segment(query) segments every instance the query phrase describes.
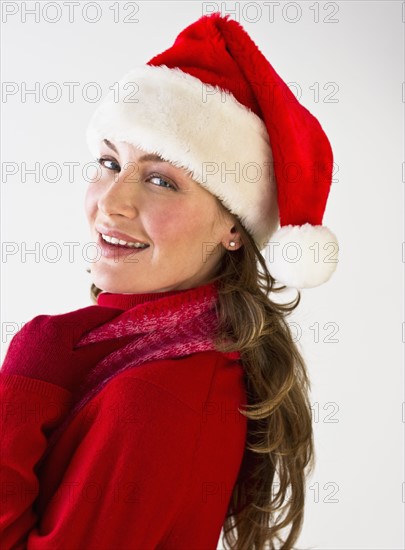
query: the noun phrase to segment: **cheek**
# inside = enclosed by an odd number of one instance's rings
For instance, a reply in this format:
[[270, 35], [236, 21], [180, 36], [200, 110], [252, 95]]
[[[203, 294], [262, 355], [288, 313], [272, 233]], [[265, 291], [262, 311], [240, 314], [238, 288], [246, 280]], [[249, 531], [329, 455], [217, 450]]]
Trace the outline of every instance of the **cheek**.
[[179, 216], [176, 212], [178, 212], [178, 208], [169, 208], [165, 207], [161, 208], [155, 206], [149, 209], [143, 211], [142, 220], [145, 229], [155, 243], [165, 244], [169, 244], [175, 240], [180, 241], [183, 233], [182, 222]]
[[170, 208], [154, 209], [144, 218], [144, 222], [149, 234], [156, 244], [169, 247], [172, 252], [174, 244], [178, 252], [183, 248], [188, 250], [205, 241], [210, 242], [214, 239], [212, 229], [214, 224], [209, 210], [200, 204], [187, 205], [177, 204]]

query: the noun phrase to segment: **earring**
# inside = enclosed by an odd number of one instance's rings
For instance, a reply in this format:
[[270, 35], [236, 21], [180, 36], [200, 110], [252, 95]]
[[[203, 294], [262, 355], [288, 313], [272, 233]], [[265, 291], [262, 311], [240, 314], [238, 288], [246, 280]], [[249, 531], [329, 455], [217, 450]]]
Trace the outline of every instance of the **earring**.
[[229, 244], [232, 248], [233, 247], [237, 244], [233, 241], [230, 241]]

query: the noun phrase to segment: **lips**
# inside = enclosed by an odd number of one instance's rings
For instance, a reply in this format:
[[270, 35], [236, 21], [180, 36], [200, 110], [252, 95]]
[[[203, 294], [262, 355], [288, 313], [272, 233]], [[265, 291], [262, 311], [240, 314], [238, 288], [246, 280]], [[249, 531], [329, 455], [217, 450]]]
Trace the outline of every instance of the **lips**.
[[128, 263], [136, 262], [140, 261], [134, 256], [136, 256], [149, 249], [149, 245], [145, 247], [138, 248], [111, 244], [105, 241], [100, 233], [98, 233], [98, 238], [97, 243], [100, 248], [102, 257], [109, 259], [109, 261], [119, 262], [121, 260]]
[[110, 229], [105, 226], [98, 225], [97, 227], [96, 225], [96, 230], [101, 234], [107, 235], [130, 243], [140, 243], [149, 246], [149, 244], [136, 238], [129, 235], [117, 229]]

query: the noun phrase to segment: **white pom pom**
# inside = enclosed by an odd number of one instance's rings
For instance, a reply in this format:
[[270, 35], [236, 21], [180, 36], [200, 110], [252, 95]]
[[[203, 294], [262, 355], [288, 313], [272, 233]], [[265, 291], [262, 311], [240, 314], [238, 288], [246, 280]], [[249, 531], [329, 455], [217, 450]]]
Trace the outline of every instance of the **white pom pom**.
[[270, 273], [277, 281], [289, 287], [300, 289], [318, 286], [326, 282], [336, 269], [338, 261], [338, 243], [334, 234], [326, 226], [306, 224], [300, 226], [286, 225], [277, 230], [267, 244], [265, 254]]

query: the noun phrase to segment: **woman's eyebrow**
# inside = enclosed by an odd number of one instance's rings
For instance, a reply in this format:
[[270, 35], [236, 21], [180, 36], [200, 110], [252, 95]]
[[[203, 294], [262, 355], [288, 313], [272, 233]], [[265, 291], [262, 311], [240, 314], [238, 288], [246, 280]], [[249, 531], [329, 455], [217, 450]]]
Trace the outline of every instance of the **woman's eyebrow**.
[[[144, 155], [138, 159], [138, 162], [143, 162], [152, 161], [156, 162], [169, 163], [169, 161], [167, 161], [160, 156], [156, 154], [146, 154]], [[111, 149], [115, 151], [118, 155], [119, 153], [117, 149], [114, 145], [113, 143], [106, 139], [103, 139], [104, 143]]]
[[108, 147], [113, 150], [118, 154], [119, 154], [117, 149], [114, 145], [114, 144], [109, 141], [110, 140], [104, 139], [103, 141], [107, 147]]
[[155, 162], [169, 163], [169, 161], [167, 161], [160, 156], [156, 154], [145, 154], [138, 159], [138, 162], [154, 161]]

